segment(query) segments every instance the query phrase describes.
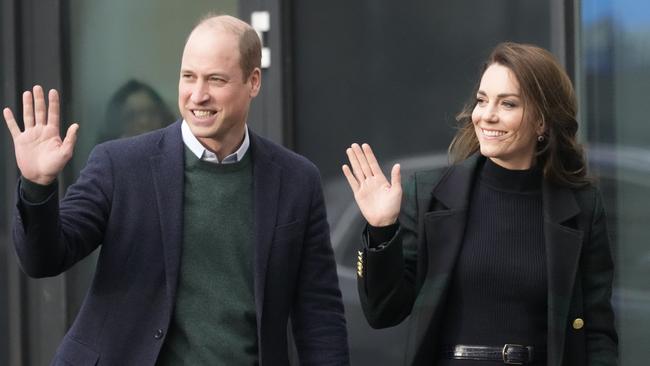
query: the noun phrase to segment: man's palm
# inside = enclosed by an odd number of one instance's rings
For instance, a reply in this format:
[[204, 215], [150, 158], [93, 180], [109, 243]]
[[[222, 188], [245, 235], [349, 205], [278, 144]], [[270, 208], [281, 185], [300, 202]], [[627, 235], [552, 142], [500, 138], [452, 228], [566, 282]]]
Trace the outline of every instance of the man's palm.
[[30, 181], [41, 184], [50, 184], [63, 169], [72, 156], [78, 125], [74, 124], [70, 126], [63, 141], [59, 133], [59, 106], [58, 93], [52, 89], [49, 94], [49, 107], [46, 112], [44, 93], [40, 86], [35, 86], [33, 90], [33, 101], [31, 92], [24, 92], [23, 97], [23, 113], [25, 130], [21, 132], [10, 108], [5, 108], [3, 112], [4, 117], [13, 139], [17, 164], [23, 176]]

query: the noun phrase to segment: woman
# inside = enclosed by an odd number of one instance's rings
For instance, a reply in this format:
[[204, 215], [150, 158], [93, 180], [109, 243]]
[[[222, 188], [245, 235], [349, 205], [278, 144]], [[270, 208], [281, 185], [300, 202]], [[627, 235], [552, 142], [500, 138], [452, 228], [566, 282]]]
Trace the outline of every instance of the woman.
[[164, 127], [173, 122], [176, 118], [169, 109], [160, 95], [149, 85], [139, 81], [131, 79], [119, 88], [112, 96], [107, 107], [103, 129], [98, 139], [98, 143], [114, 139], [138, 135], [147, 132]]
[[368, 224], [359, 255], [358, 286], [364, 312], [372, 327], [381, 328], [396, 325], [410, 315], [410, 329], [406, 359], [407, 365], [489, 365], [514, 363], [532, 365], [614, 365], [617, 361], [617, 340], [610, 301], [613, 268], [600, 193], [589, 182], [581, 146], [577, 142], [576, 100], [570, 79], [548, 51], [529, 45], [502, 43], [495, 48], [485, 64], [472, 102], [457, 116], [461, 127], [448, 149], [454, 164], [441, 174], [431, 171], [417, 172], [405, 188], [403, 204], [399, 164], [392, 167], [390, 183], [384, 176], [370, 147], [354, 144], [347, 150], [350, 166], [344, 165], [343, 171], [354, 193], [355, 199]]

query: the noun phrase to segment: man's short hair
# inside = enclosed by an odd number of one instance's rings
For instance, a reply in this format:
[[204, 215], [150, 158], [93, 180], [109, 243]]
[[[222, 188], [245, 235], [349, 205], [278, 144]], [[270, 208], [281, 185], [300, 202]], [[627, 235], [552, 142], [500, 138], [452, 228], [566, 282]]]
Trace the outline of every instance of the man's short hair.
[[192, 32], [201, 26], [206, 25], [204, 26], [220, 27], [239, 37], [240, 67], [242, 71], [244, 82], [248, 79], [255, 68], [261, 68], [261, 49], [262, 47], [260, 38], [255, 30], [247, 23], [237, 18], [227, 15], [210, 12], [204, 15], [197, 23]]

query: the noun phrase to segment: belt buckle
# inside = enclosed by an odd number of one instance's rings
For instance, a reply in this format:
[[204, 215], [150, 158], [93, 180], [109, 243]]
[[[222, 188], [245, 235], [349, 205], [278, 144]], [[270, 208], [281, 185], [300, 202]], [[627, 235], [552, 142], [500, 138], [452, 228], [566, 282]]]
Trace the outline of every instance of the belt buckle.
[[502, 350], [502, 357], [504, 364], [521, 365], [525, 365], [523, 364], [527, 361], [521, 360], [510, 360], [509, 349], [517, 347], [522, 349], [526, 349], [529, 357], [528, 362], [530, 362], [531, 358], [531, 350], [527, 347], [522, 346], [524, 345], [512, 344], [505, 344]]

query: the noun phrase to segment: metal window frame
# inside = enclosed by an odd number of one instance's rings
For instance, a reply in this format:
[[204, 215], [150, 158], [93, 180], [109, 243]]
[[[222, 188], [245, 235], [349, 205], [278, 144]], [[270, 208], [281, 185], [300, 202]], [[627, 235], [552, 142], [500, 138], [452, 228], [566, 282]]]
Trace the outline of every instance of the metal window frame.
[[[36, 0], [0, 0], [2, 31], [2, 49], [3, 77], [2, 94], [4, 98], [3, 104], [9, 106], [16, 114], [21, 115], [20, 103], [22, 91], [28, 89], [37, 82], [47, 88], [63, 89], [61, 21], [62, 0], [55, 0], [44, 2]], [[15, 257], [13, 247], [9, 233], [10, 229], [5, 231], [0, 239], [7, 254], [6, 259], [8, 290], [7, 296], [8, 320], [8, 365], [48, 364], [67, 327], [65, 288], [65, 275], [36, 281], [27, 279], [20, 269]], [[9, 192], [1, 192], [8, 199], [4, 202], [13, 202], [18, 171], [14, 164], [9, 163], [3, 173]], [[5, 156], [13, 156], [8, 132], [4, 128], [0, 135]], [[10, 220], [13, 214], [13, 204], [2, 207], [7, 213], [6, 217]], [[2, 227], [11, 228], [11, 222], [4, 222]]]
[[250, 23], [252, 11], [268, 11], [270, 15], [270, 31], [264, 36], [265, 46], [271, 49], [271, 66], [262, 71], [262, 88], [251, 106], [249, 113], [248, 123], [255, 132], [289, 148], [294, 148], [292, 83], [293, 71], [291, 47], [292, 43], [291, 36], [292, 29], [291, 2], [278, 0], [240, 0], [238, 7], [239, 17]]
[[560, 63], [564, 66], [569, 76], [575, 84], [576, 78], [576, 51], [577, 47], [576, 42], [576, 17], [579, 4], [579, 0], [550, 0], [550, 18], [551, 30], [550, 39], [551, 43], [550, 50], [557, 58]]

